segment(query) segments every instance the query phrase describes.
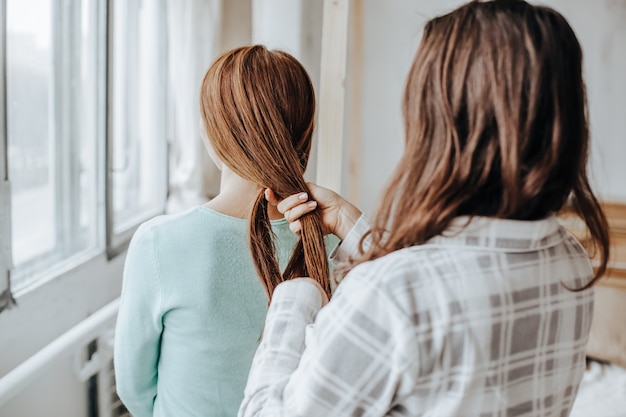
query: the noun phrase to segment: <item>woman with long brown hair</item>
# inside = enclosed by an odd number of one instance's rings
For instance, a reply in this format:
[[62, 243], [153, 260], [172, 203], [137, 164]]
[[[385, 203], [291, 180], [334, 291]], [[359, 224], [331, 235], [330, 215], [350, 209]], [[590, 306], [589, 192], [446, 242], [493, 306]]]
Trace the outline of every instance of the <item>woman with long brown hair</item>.
[[[275, 290], [266, 321], [264, 337], [254, 359], [239, 416], [568, 416], [584, 370], [584, 360], [593, 307], [593, 283], [606, 269], [609, 247], [607, 222], [587, 180], [589, 137], [581, 47], [571, 27], [557, 11], [518, 0], [473, 1], [428, 22], [408, 76], [403, 101], [406, 147], [370, 226], [356, 208], [331, 191], [309, 185], [326, 228], [344, 239], [336, 255], [345, 276], [329, 303], [316, 284], [296, 279], [280, 284]], [[599, 252], [599, 266], [594, 274], [587, 252], [556, 220], [555, 215], [570, 198]], [[310, 211], [296, 193], [277, 204], [296, 233]], [[275, 204], [281, 198], [269, 196]]]
[[202, 83], [200, 98], [207, 149], [222, 171], [220, 193], [208, 203], [176, 215], [160, 216], [142, 225], [133, 237], [126, 259], [123, 288], [115, 339], [115, 367], [118, 394], [134, 417], [155, 416], [235, 416], [242, 398], [247, 374], [261, 334], [269, 300], [278, 282], [297, 276], [309, 276], [329, 293], [328, 266], [319, 214], [305, 216], [300, 240], [289, 231], [287, 221], [264, 199], [264, 188], [271, 188], [284, 197], [306, 188], [303, 176], [308, 160], [314, 123], [315, 97], [311, 81], [303, 66], [289, 54], [252, 45], [230, 51], [217, 59], [208, 70]]

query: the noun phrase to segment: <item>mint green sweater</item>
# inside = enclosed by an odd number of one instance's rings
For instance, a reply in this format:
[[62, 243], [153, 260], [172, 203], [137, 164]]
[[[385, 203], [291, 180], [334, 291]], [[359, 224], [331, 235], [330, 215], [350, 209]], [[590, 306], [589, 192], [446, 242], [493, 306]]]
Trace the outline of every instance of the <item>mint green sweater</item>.
[[[121, 304], [116, 327], [114, 358], [118, 394], [134, 417], [236, 416], [242, 398], [249, 369], [260, 338], [269, 302], [256, 274], [247, 241], [248, 222], [221, 214], [205, 207], [197, 207], [181, 214], [160, 216], [143, 224], [137, 231], [130, 244], [125, 265]], [[285, 219], [272, 221], [279, 261], [283, 269], [298, 238], [289, 231]]]

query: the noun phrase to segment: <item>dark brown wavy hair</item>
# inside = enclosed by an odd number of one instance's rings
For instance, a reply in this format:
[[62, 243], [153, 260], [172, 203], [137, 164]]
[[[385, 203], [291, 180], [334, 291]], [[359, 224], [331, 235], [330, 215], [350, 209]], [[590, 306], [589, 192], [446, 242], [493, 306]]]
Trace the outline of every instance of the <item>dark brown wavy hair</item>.
[[403, 102], [406, 148], [385, 192], [370, 233], [372, 245], [354, 264], [380, 257], [399, 249], [424, 243], [443, 232], [457, 216], [485, 216], [508, 219], [531, 220], [542, 219], [560, 210], [568, 198], [572, 195], [576, 213], [584, 220], [599, 254], [600, 262], [594, 281], [605, 272], [609, 251], [609, 238], [607, 220], [589, 185], [587, 173], [589, 134], [585, 86], [582, 77], [582, 51], [574, 32], [562, 16], [550, 8], [533, 6], [521, 0], [497, 0], [484, 2], [475, 1], [428, 22], [407, 79]]
[[208, 138], [221, 161], [239, 176], [260, 186], [250, 217], [249, 243], [257, 271], [270, 299], [276, 286], [282, 281], [301, 276], [308, 276], [316, 280], [330, 297], [329, 273], [320, 215], [315, 211], [303, 217], [300, 239], [285, 270], [282, 275], [275, 254], [274, 240], [263, 190], [270, 187], [280, 199], [309, 189], [303, 177], [309, 157], [314, 126], [315, 98], [313, 86], [305, 69], [294, 57], [282, 51], [270, 51], [263, 46], [257, 45], [238, 48], [225, 53], [210, 66], [203, 80], [201, 90], [201, 112]]

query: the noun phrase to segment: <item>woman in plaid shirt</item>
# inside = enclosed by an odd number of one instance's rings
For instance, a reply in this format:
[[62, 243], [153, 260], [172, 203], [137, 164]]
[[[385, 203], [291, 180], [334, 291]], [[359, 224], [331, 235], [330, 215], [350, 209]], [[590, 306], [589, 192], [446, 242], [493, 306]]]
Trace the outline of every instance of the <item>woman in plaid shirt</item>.
[[[315, 209], [320, 210], [326, 227], [344, 240], [334, 256], [343, 279], [329, 303], [316, 282], [303, 278], [282, 282], [273, 293], [262, 341], [254, 359], [239, 416], [568, 416], [584, 370], [584, 355], [593, 312], [593, 282], [606, 270], [609, 242], [606, 219], [588, 183], [586, 171], [589, 143], [585, 88], [582, 77], [582, 51], [574, 33], [562, 16], [550, 8], [533, 6], [518, 0], [471, 2], [428, 23], [407, 80], [403, 104], [406, 150], [381, 199], [380, 209], [370, 225], [353, 206], [334, 193], [311, 185], [310, 189], [319, 207], [306, 203], [308, 194], [290, 196], [277, 205], [298, 232], [298, 218]], [[574, 210], [589, 228], [590, 240], [599, 251], [600, 262], [595, 275], [584, 247], [559, 225], [554, 215], [571, 197]]]

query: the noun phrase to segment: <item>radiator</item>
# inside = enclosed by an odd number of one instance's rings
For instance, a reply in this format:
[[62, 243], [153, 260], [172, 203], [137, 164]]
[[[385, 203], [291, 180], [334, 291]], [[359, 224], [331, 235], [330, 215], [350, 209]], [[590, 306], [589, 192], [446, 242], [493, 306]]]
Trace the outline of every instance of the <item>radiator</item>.
[[103, 328], [102, 334], [87, 344], [85, 352], [75, 355], [74, 360], [74, 370], [79, 379], [87, 384], [88, 405], [90, 417], [131, 417], [117, 394], [113, 361], [114, 327]]

